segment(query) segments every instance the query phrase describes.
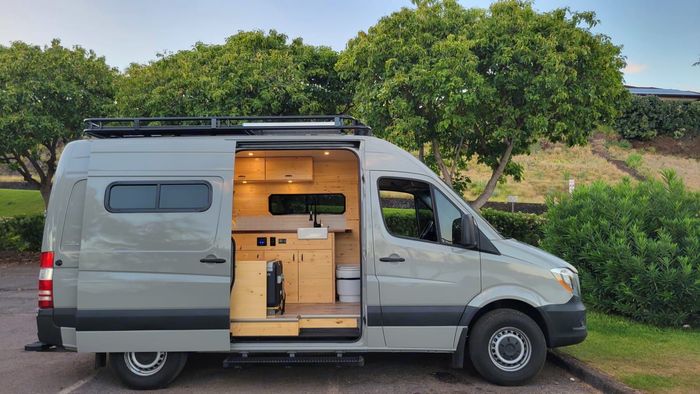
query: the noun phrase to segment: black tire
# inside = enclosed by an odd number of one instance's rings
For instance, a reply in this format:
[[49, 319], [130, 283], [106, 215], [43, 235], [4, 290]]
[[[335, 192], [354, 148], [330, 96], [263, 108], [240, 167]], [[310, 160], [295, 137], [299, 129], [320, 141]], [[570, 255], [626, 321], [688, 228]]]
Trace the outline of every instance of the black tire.
[[[182, 372], [187, 360], [187, 353], [175, 352], [143, 352], [141, 353], [110, 353], [109, 358], [111, 368], [122, 382], [130, 388], [142, 390], [163, 388], [169, 385]], [[152, 365], [150, 368], [140, 368], [140, 366], [147, 366]], [[141, 371], [140, 375], [137, 371]]]
[[497, 309], [484, 314], [477, 322], [469, 335], [468, 348], [469, 354], [472, 364], [480, 375], [489, 382], [499, 385], [508, 386], [520, 385], [527, 382], [538, 374], [545, 363], [547, 350], [546, 341], [541, 329], [535, 321], [524, 313], [511, 309]]

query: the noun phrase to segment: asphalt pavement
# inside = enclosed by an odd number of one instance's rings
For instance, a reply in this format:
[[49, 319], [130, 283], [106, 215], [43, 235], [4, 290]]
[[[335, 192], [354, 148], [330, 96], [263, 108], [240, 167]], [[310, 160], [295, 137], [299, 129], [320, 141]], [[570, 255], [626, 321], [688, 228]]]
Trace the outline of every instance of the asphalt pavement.
[[[556, 366], [548, 362], [535, 380], [523, 387], [508, 388], [491, 385], [480, 378], [469, 365], [463, 370], [449, 369], [450, 356], [442, 354], [366, 354], [364, 367], [307, 366], [282, 367], [278, 366], [247, 366], [243, 368], [222, 369], [223, 354], [196, 354], [191, 356], [182, 374], [165, 392], [219, 392], [230, 391], [244, 393], [399, 393], [502, 393], [591, 393], [597, 391]], [[24, 345], [36, 341], [35, 311], [38, 264], [0, 264], [0, 393], [110, 393], [127, 391], [108, 368], [94, 369], [94, 355], [68, 352], [24, 352]]]

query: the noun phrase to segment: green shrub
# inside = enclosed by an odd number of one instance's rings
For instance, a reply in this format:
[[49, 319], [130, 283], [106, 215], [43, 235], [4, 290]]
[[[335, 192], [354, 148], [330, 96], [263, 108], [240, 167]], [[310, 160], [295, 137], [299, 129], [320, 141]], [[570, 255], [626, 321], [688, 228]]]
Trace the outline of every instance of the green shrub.
[[639, 169], [641, 166], [643, 162], [643, 158], [640, 154], [636, 153], [633, 153], [629, 155], [625, 161], [625, 164], [629, 167], [633, 169]]
[[518, 212], [509, 212], [486, 208], [481, 209], [482, 216], [504, 236], [508, 238], [513, 238], [532, 245], [539, 245], [543, 234], [543, 226], [546, 220], [543, 216], [534, 214]]
[[686, 190], [682, 181], [672, 171], [665, 171], [663, 182], [652, 180], [634, 184], [627, 180], [613, 186], [599, 182], [576, 188], [572, 196], [565, 196], [556, 201], [550, 199], [544, 229], [543, 248], [574, 264], [580, 271], [584, 298], [590, 306], [603, 311], [616, 313], [639, 321], [660, 325], [676, 325], [698, 321], [700, 317], [700, 194]]
[[0, 219], [0, 250], [36, 251], [40, 251], [41, 247], [44, 225], [44, 215], [33, 215], [31, 216], [20, 216]]
[[677, 138], [689, 133], [700, 133], [700, 102], [664, 101], [654, 96], [633, 96], [627, 104], [616, 121], [615, 127], [624, 138], [648, 140], [658, 135], [667, 135]]

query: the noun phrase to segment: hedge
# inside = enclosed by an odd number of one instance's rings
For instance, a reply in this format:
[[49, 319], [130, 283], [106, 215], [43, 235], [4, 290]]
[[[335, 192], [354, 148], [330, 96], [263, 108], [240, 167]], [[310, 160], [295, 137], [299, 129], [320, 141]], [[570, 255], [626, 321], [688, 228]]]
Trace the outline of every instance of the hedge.
[[0, 218], [0, 250], [36, 251], [40, 251], [41, 247], [44, 225], [44, 215], [33, 215], [31, 216], [20, 216], [8, 218]]
[[626, 139], [650, 139], [658, 135], [668, 135], [678, 139], [687, 134], [700, 134], [700, 102], [665, 101], [653, 96], [640, 97], [633, 96], [616, 121], [615, 128]]
[[[508, 238], [514, 238], [533, 245], [538, 245], [542, 236], [542, 228], [545, 218], [539, 215], [516, 212], [514, 213], [485, 208], [481, 212], [483, 217], [492, 225], [504, 236]], [[401, 235], [408, 236], [417, 234], [415, 215], [415, 209], [397, 208], [383, 208], [383, 213], [388, 227], [392, 228]]]
[[495, 210], [496, 209], [483, 208], [481, 211], [482, 216], [505, 237], [510, 238], [514, 238], [518, 240], [535, 246], [539, 245], [543, 235], [543, 226], [546, 220], [544, 216], [540, 215], [518, 212], [511, 212]]
[[580, 273], [584, 299], [588, 305], [596, 309], [621, 315], [646, 323], [676, 326], [686, 323], [700, 322], [700, 193], [687, 191], [683, 183], [672, 171], [665, 171], [663, 181], [651, 180], [634, 184], [627, 180], [613, 186], [598, 182], [585, 186], [577, 187], [572, 196], [563, 196], [559, 201], [549, 200], [542, 247], [576, 266]]

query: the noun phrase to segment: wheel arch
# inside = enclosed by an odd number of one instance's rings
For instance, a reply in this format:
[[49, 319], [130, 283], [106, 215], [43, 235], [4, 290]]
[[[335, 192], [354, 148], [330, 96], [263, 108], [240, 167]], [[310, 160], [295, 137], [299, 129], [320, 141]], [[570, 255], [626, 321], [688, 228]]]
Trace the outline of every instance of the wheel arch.
[[498, 309], [513, 309], [525, 314], [531, 318], [537, 323], [545, 338], [548, 348], [550, 345], [550, 339], [546, 321], [538, 309], [532, 305], [522, 300], [505, 298], [492, 301], [489, 303], [473, 311], [469, 317], [466, 312], [461, 323], [462, 324], [468, 327], [465, 331], [467, 336], [472, 327], [477, 323], [482, 316], [491, 311]]

